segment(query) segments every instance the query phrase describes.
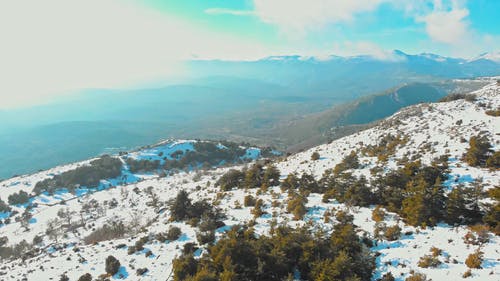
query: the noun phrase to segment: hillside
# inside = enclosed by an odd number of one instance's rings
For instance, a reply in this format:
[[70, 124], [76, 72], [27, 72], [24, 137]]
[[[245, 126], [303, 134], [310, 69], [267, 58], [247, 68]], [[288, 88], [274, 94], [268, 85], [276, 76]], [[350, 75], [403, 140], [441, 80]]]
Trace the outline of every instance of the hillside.
[[[0, 182], [1, 199], [12, 204], [0, 202], [0, 280], [58, 280], [63, 274], [72, 281], [89, 272], [95, 279], [155, 280], [255, 280], [405, 280], [420, 273], [433, 280], [500, 280], [499, 203], [500, 169], [500, 86], [496, 79], [483, 78], [486, 86], [468, 95], [456, 96], [445, 102], [417, 104], [404, 108], [370, 128], [293, 155], [281, 156], [277, 151], [228, 142], [170, 141], [132, 151], [53, 168], [35, 174], [16, 177]], [[401, 103], [410, 102], [404, 91], [399, 91], [388, 100], [375, 97], [356, 107], [361, 112], [387, 102]], [[429, 95], [440, 95], [418, 84], [412, 91], [429, 90]], [[369, 120], [344, 117], [343, 121], [354, 123]]]
[[[190, 61], [186, 67], [186, 76], [125, 89], [83, 89], [47, 103], [25, 108], [0, 109], [0, 179], [82, 160], [117, 148], [128, 150], [166, 138], [182, 138], [225, 139], [235, 141], [250, 141], [258, 145], [273, 145], [285, 150], [295, 151], [352, 133], [360, 128], [347, 124], [374, 120], [388, 116], [409, 102], [391, 103], [391, 110], [378, 106], [379, 100], [367, 105], [370, 110], [377, 109], [377, 114], [367, 115], [362, 107], [349, 113], [353, 108], [351, 103], [364, 103], [363, 98], [417, 83], [424, 83], [438, 88], [440, 93], [452, 91], [455, 80], [451, 80], [500, 74], [500, 64], [488, 56], [470, 61], [429, 54], [411, 55], [396, 51], [393, 55], [396, 60], [381, 60], [370, 56], [317, 58], [294, 56], [271, 57], [254, 61]], [[342, 133], [331, 134], [328, 130], [339, 125], [350, 127], [341, 129]], [[429, 99], [421, 99], [416, 101], [433, 102], [434, 96]], [[343, 113], [352, 115], [339, 120]]]

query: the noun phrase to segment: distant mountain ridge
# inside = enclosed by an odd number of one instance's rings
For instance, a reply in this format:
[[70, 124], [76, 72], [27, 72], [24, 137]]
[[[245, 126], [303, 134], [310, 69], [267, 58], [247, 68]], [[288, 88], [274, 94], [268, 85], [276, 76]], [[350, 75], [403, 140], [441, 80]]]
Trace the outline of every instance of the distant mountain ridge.
[[[416, 83], [439, 83], [447, 80], [481, 76], [500, 76], [500, 64], [489, 55], [482, 55], [481, 59], [473, 60], [455, 59], [432, 54], [408, 55], [399, 50], [388, 55], [397, 58], [385, 60], [369, 56], [343, 57], [334, 56], [324, 59], [296, 56], [274, 56], [255, 61], [189, 61], [185, 70], [191, 75], [183, 80], [157, 88], [117, 90], [103, 89], [85, 90], [55, 102], [35, 107], [0, 111], [0, 177], [5, 177], [82, 159], [116, 146], [131, 148], [155, 142], [164, 138], [191, 138], [230, 139], [236, 141], [249, 141], [262, 145], [278, 145], [282, 149], [305, 141], [304, 136], [324, 139], [331, 137], [326, 132], [340, 121], [342, 126], [357, 124], [386, 116], [384, 112], [375, 113], [391, 106], [393, 110], [401, 106], [392, 102], [381, 108], [374, 107], [372, 116], [366, 116], [361, 107], [357, 112], [364, 115], [338, 118], [343, 111], [337, 106], [352, 102], [358, 99], [405, 85]], [[306, 124], [317, 116], [324, 116], [334, 107], [333, 120], [320, 120], [312, 126], [289, 126], [295, 124]], [[26, 171], [27, 163], [40, 163]], [[80, 151], [78, 158], [70, 151]], [[35, 151], [27, 151], [24, 147], [30, 147]], [[46, 155], [40, 155], [44, 151], [51, 151]]]

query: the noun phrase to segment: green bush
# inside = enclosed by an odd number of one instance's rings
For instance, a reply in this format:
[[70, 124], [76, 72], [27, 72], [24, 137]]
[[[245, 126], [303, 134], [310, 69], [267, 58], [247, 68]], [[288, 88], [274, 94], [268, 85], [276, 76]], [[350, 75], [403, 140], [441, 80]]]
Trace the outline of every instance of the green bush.
[[244, 206], [247, 207], [251, 207], [255, 206], [256, 202], [256, 199], [251, 195], [246, 195], [244, 198]]
[[5, 202], [0, 198], [0, 213], [5, 212], [9, 212], [11, 211], [11, 207]]
[[105, 155], [100, 158], [92, 161], [87, 165], [76, 168], [76, 169], [67, 171], [48, 179], [38, 182], [33, 190], [37, 195], [45, 191], [52, 194], [58, 189], [65, 188], [72, 192], [77, 188], [85, 186], [90, 188], [98, 186], [101, 180], [115, 178], [121, 175], [122, 163], [118, 158]]
[[9, 204], [11, 205], [24, 204], [28, 203], [30, 198], [27, 192], [25, 192], [21, 190], [17, 193], [16, 193], [9, 195], [8, 200]]
[[106, 273], [112, 276], [119, 272], [120, 265], [121, 267], [120, 262], [113, 256], [111, 255], [107, 257], [105, 263], [105, 269]]
[[179, 239], [179, 238], [182, 234], [181, 228], [173, 226], [172, 227], [171, 226], [167, 232], [166, 237], [166, 238], [171, 241], [175, 241], [175, 240]]
[[315, 161], [320, 159], [320, 154], [316, 151], [312, 153], [311, 158], [312, 161]]
[[284, 226], [277, 227], [270, 236], [256, 235], [252, 228], [236, 226], [215, 244], [208, 247], [207, 255], [198, 260], [193, 257], [192, 253], [185, 254], [173, 261], [174, 280], [197, 280], [202, 277], [207, 278], [201, 280], [254, 280], [277, 281], [285, 280], [299, 270], [302, 280], [370, 280], [374, 266], [374, 260], [370, 253], [360, 241], [360, 237], [356, 235], [350, 216], [344, 214], [336, 219], [340, 221], [330, 235], [323, 233], [312, 234], [307, 228], [294, 229]]
[[92, 275], [89, 273], [87, 273], [79, 277], [78, 281], [92, 281]]

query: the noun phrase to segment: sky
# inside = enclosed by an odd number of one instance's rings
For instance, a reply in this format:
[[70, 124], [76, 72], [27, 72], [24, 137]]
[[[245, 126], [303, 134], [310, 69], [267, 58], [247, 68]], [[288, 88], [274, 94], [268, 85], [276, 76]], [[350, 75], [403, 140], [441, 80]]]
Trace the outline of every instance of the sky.
[[500, 21], [497, 14], [500, 9], [500, 1], [494, 0], [259, 0], [36, 0], [0, 0], [0, 110], [43, 103], [67, 93], [88, 88], [124, 88], [183, 75], [183, 61], [197, 59], [253, 60], [273, 55], [297, 55], [323, 57], [334, 55], [345, 56], [367, 54], [381, 59], [394, 60], [392, 50], [397, 49], [412, 54], [428, 52], [446, 56], [470, 58], [485, 52], [498, 52], [500, 44]]

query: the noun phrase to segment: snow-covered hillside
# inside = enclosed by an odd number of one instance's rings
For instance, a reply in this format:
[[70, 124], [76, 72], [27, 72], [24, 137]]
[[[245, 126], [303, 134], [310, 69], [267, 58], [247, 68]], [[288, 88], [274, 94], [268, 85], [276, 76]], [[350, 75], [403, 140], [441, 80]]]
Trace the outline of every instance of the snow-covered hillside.
[[[120, 176], [112, 179], [102, 179], [96, 188], [77, 187], [74, 192], [68, 192], [67, 187], [61, 186], [53, 193], [43, 192], [31, 198], [28, 203], [12, 206], [10, 212], [0, 212], [0, 238], [7, 237], [8, 241], [0, 242], [0, 248], [17, 250], [13, 257], [3, 259], [0, 268], [0, 280], [58, 280], [63, 274], [75, 281], [86, 272], [97, 278], [105, 273], [105, 260], [110, 254], [120, 261], [121, 267], [111, 279], [138, 280], [172, 280], [172, 262], [175, 257], [179, 257], [185, 244], [197, 243], [196, 258], [206, 254], [207, 245], [200, 244], [197, 237], [198, 229], [187, 222], [172, 221], [168, 202], [175, 198], [180, 190], [187, 191], [194, 202], [205, 198], [225, 214], [224, 225], [216, 229], [216, 240], [221, 238], [233, 226], [251, 222], [258, 235], [268, 235], [273, 223], [283, 223], [294, 227], [301, 226], [330, 231], [337, 221], [324, 218], [335, 210], [347, 210], [352, 214], [359, 234], [371, 237], [374, 243], [370, 249], [376, 257], [376, 267], [372, 279], [376, 280], [390, 272], [398, 280], [404, 280], [414, 272], [421, 272], [433, 280], [460, 280], [468, 268], [464, 261], [479, 248], [483, 253], [481, 268], [471, 270], [470, 280], [500, 280], [500, 239], [491, 232], [486, 235], [488, 241], [476, 246], [463, 240], [470, 230], [466, 225], [453, 226], [440, 222], [431, 227], [409, 226], [397, 213], [387, 212], [383, 220], [387, 226], [399, 225], [402, 234], [396, 239], [374, 238], [375, 222], [372, 215], [375, 206], [361, 207], [324, 199], [321, 193], [309, 193], [307, 199], [307, 212], [302, 220], [296, 220], [287, 210], [288, 195], [277, 185], [266, 189], [258, 188], [232, 189], [224, 192], [214, 183], [231, 169], [243, 170], [248, 164], [239, 163], [202, 167], [202, 163], [191, 165], [177, 173], [162, 173], [161, 168], [148, 172], [133, 173], [130, 169], [128, 159], [153, 161], [157, 160], [161, 166], [187, 151], [194, 150], [193, 141], [169, 142], [114, 157], [124, 164]], [[475, 99], [463, 99], [431, 104], [421, 104], [403, 109], [375, 127], [293, 155], [270, 160], [280, 172], [281, 181], [291, 174], [311, 174], [318, 180], [354, 151], [359, 160], [359, 167], [349, 171], [356, 177], [364, 176], [369, 183], [378, 176], [401, 167], [402, 158], [414, 161], [421, 160], [423, 165], [431, 165], [435, 158], [446, 155], [449, 167], [447, 180], [442, 183], [448, 192], [460, 185], [470, 188], [479, 182], [485, 191], [500, 185], [499, 170], [471, 166], [462, 160], [469, 146], [469, 139], [481, 133], [489, 139], [494, 151], [500, 150], [500, 118], [485, 112], [500, 109], [500, 86], [494, 78], [489, 85], [473, 93]], [[5, 202], [10, 195], [23, 191], [32, 194], [37, 183], [67, 171], [90, 164], [91, 160], [58, 167], [40, 173], [13, 178], [0, 183], [0, 196]], [[127, 231], [117, 238], [96, 242], [87, 238], [104, 226], [121, 223], [126, 226]], [[432, 246], [442, 250], [435, 256], [440, 262], [438, 266], [424, 268], [418, 265], [421, 257], [430, 254]], [[255, 217], [251, 207], [242, 206], [247, 195], [262, 199], [262, 215]], [[180, 227], [182, 234], [173, 241], [158, 239], [158, 234], [166, 231], [172, 226]], [[367, 148], [375, 148], [385, 139], [397, 141], [382, 155], [375, 155]], [[244, 154], [239, 158], [253, 160], [261, 157], [261, 150], [254, 148], [244, 148]], [[130, 251], [131, 247], [144, 237], [143, 249]], [[319, 159], [310, 158], [314, 152], [318, 153]], [[224, 144], [218, 144], [218, 149], [225, 149]], [[23, 223], [23, 216], [29, 218]]]

